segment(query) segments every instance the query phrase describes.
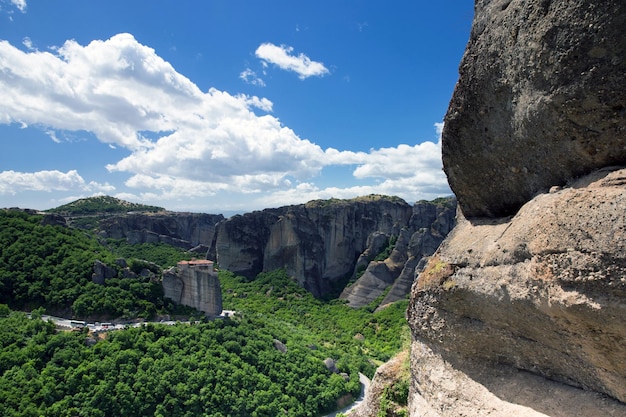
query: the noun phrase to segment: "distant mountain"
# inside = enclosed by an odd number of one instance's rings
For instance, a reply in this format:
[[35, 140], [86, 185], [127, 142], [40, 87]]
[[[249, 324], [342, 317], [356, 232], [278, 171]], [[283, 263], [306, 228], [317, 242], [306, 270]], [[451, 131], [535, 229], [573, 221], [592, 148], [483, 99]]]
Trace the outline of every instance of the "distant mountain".
[[97, 196], [80, 199], [73, 202], [46, 211], [59, 214], [66, 216], [91, 215], [103, 213], [116, 213], [139, 212], [161, 212], [166, 210], [161, 207], [133, 203], [109, 196]]

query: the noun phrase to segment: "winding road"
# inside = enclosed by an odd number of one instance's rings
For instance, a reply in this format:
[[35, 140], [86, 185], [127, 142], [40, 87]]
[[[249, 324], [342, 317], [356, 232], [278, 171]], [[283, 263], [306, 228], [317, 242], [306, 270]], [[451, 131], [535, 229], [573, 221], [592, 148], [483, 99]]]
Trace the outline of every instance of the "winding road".
[[368, 390], [370, 385], [370, 379], [362, 373], [359, 373], [359, 377], [361, 384], [361, 391], [359, 396], [356, 401], [344, 408], [336, 411], [330, 414], [325, 415], [324, 417], [334, 417], [341, 413], [346, 414], [360, 405], [363, 401]]

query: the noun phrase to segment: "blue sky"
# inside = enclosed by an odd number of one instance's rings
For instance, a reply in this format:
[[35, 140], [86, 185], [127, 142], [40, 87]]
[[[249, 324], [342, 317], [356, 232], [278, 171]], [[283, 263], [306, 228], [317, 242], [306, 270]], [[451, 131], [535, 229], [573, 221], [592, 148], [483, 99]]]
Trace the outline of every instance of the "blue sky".
[[416, 1], [251, 1], [233, 0], [173, 1], [161, 0], [92, 2], [88, 1], [0, 0], [0, 207], [51, 208], [82, 197], [104, 194], [179, 211], [233, 213], [300, 203], [319, 198], [348, 198], [374, 193], [400, 196], [410, 203], [451, 194], [441, 168], [440, 127], [458, 75], [457, 69], [469, 35], [473, 13], [472, 0]]

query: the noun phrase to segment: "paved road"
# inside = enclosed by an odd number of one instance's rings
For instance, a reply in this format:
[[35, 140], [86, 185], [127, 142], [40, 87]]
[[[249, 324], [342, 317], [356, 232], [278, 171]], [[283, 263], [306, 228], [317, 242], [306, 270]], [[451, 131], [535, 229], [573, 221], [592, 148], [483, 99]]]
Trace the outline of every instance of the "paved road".
[[[42, 319], [45, 321], [53, 321], [55, 325], [61, 328], [71, 329], [74, 328], [88, 327], [92, 331], [98, 332], [123, 329], [128, 326], [139, 327], [144, 324], [151, 323], [158, 323], [168, 325], [173, 325], [177, 323], [188, 323], [190, 322], [174, 321], [163, 321], [165, 320], [158, 321], [134, 323], [120, 324], [101, 322], [89, 323], [79, 320], [75, 320], [58, 317], [47, 315], [41, 315]], [[230, 310], [224, 310], [220, 317], [229, 317], [234, 315], [236, 311]]]
[[344, 408], [336, 411], [330, 414], [325, 415], [324, 417], [334, 417], [340, 413], [346, 414], [360, 405], [363, 401], [368, 390], [370, 385], [370, 381], [368, 377], [361, 373], [359, 373], [359, 377], [361, 384], [361, 392], [359, 396], [355, 402]]

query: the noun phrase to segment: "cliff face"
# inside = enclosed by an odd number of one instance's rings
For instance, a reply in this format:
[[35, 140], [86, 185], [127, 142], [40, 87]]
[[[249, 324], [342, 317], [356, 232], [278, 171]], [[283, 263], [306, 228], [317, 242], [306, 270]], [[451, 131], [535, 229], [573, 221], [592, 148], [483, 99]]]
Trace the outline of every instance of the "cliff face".
[[[420, 202], [412, 207], [398, 197], [368, 196], [349, 200], [317, 200], [304, 204], [252, 212], [226, 219], [221, 215], [164, 212], [154, 213], [132, 213], [105, 218], [99, 222], [100, 235], [109, 238], [126, 238], [130, 243], [159, 242], [205, 254], [207, 258], [217, 262], [221, 268], [252, 279], [260, 273], [281, 268], [317, 297], [336, 296], [358, 268], [366, 268], [372, 259], [384, 249], [392, 236], [397, 238], [396, 247], [382, 266], [371, 264], [366, 275], [346, 297], [355, 306], [366, 304], [378, 297], [387, 287], [393, 286], [384, 303], [405, 298], [415, 277], [415, 268], [423, 266], [422, 258], [432, 253], [453, 225], [456, 203], [449, 199], [442, 199], [438, 203]], [[368, 284], [367, 279], [373, 280], [377, 286]]]
[[399, 199], [373, 196], [350, 200], [333, 200], [315, 201], [302, 205], [284, 207], [280, 209], [249, 213], [226, 220], [218, 225], [217, 258], [220, 267], [252, 278], [261, 272], [283, 268], [305, 288], [318, 297], [326, 296], [336, 282], [352, 274], [356, 260], [365, 249], [370, 233], [379, 232], [387, 235], [398, 234], [411, 218], [411, 206]]
[[163, 272], [163, 277], [162, 284], [164, 292], [164, 296], [172, 300], [176, 303], [191, 307], [203, 312], [210, 316], [217, 316], [221, 314], [222, 310], [222, 297], [221, 288], [217, 273], [213, 268], [213, 263], [209, 261], [184, 261], [178, 263], [177, 267], [172, 268]]
[[108, 238], [126, 238], [131, 244], [140, 243], [164, 243], [184, 249], [190, 249], [200, 246], [199, 250], [206, 252], [211, 246], [215, 237], [215, 224], [224, 219], [223, 215], [217, 215], [197, 213], [167, 213], [133, 213], [113, 216], [100, 221], [99, 228], [101, 236]]
[[626, 170], [611, 165], [626, 165], [625, 92], [626, 39], [623, 35], [626, 7], [624, 1], [477, 1], [471, 39], [461, 66], [460, 78], [447, 115], [442, 147], [448, 178], [461, 206], [457, 225], [429, 261], [412, 288], [408, 317], [413, 336], [411, 364], [412, 382], [409, 407], [412, 416], [575, 416], [626, 415], [626, 246]]
[[455, 199], [447, 199], [438, 204], [430, 202], [418, 202], [412, 208], [412, 214], [407, 224], [403, 226], [397, 234], [397, 241], [389, 257], [381, 261], [371, 260], [380, 252], [381, 244], [387, 243], [386, 238], [381, 241], [380, 237], [389, 237], [383, 233], [374, 234], [366, 250], [358, 259], [355, 269], [365, 268], [365, 272], [355, 283], [344, 289], [340, 297], [347, 300], [351, 307], [360, 307], [368, 304], [380, 296], [391, 286], [381, 305], [385, 305], [405, 298], [409, 293], [417, 273], [422, 269], [427, 258], [432, 255], [455, 224], [456, 203]]

